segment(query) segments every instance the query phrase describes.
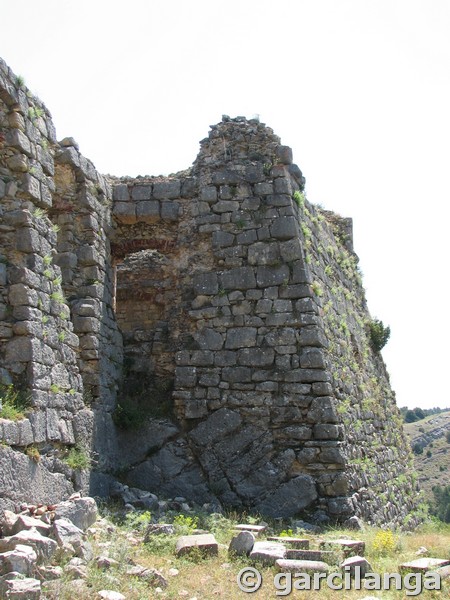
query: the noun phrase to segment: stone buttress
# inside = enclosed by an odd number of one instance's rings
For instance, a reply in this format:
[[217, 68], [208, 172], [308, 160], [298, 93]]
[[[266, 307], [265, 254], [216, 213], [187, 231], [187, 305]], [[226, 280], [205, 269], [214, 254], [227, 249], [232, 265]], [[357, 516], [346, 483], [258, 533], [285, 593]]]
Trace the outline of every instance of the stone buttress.
[[[30, 407], [23, 421], [0, 421], [3, 505], [32, 496], [26, 477], [42, 479], [41, 499], [79, 487], [106, 494], [114, 477], [162, 496], [183, 496], [199, 503], [210, 502], [253, 510], [269, 516], [286, 517], [307, 513], [342, 521], [355, 514], [376, 523], [414, 523], [418, 499], [410, 452], [382, 358], [370, 340], [370, 317], [353, 248], [351, 221], [310, 204], [304, 194], [305, 180], [291, 153], [270, 128], [255, 120], [223, 118], [202, 142], [199, 154], [191, 169], [170, 177], [102, 177], [70, 138], [58, 143], [46, 108], [22, 87], [4, 63], [0, 63], [0, 196], [1, 200], [0, 325], [2, 378], [29, 393]], [[90, 471], [70, 470], [63, 458], [71, 447], [82, 448], [92, 457]], [[7, 491], [14, 463], [22, 469], [16, 493]], [[26, 452], [30, 446], [37, 446], [42, 459], [35, 463]]]

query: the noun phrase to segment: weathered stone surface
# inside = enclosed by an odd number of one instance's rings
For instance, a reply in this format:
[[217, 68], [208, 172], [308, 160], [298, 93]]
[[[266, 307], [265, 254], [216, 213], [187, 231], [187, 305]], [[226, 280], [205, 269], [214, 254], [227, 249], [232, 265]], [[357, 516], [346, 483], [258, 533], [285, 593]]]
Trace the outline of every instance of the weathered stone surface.
[[230, 555], [243, 556], [248, 556], [252, 550], [254, 546], [255, 542], [255, 537], [253, 533], [249, 531], [241, 531], [240, 533], [232, 538], [229, 546], [228, 551]]
[[[286, 546], [295, 548], [296, 549], [305, 549], [305, 550], [309, 549], [309, 539], [286, 536], [281, 537], [279, 536], [272, 536], [268, 537], [268, 541], [276, 541], [285, 544]], [[288, 547], [287, 552], [288, 554], [290, 551]]]
[[[0, 180], [2, 215], [0, 250], [0, 296], [1, 378], [26, 385], [32, 409], [22, 422], [0, 422], [0, 466], [1, 508], [15, 508], [22, 500], [56, 502], [68, 497], [76, 485], [86, 495], [89, 486], [107, 495], [111, 486], [110, 473], [122, 469], [129, 484], [160, 493], [254, 509], [263, 504], [275, 516], [300, 509], [298, 499], [313, 510], [315, 502], [330, 517], [343, 520], [356, 515], [377, 523], [401, 524], [417, 504], [410, 479], [399, 487], [400, 475], [407, 474], [409, 446], [397, 430], [395, 447], [391, 444], [398, 413], [382, 360], [367, 344], [368, 313], [353, 251], [351, 221], [314, 206], [297, 193], [306, 183], [291, 154], [271, 129], [255, 120], [225, 118], [212, 128], [191, 168], [175, 177], [102, 177], [71, 138], [58, 143], [48, 111], [31, 95], [19, 88], [12, 72], [0, 60], [0, 114], [6, 114], [3, 125], [3, 169]], [[142, 412], [144, 427], [134, 436], [116, 428], [125, 399], [130, 393]], [[60, 459], [69, 448], [90, 448], [96, 471], [70, 469]], [[123, 495], [151, 511], [156, 499], [127, 489]], [[306, 468], [310, 477], [303, 490], [289, 491]], [[36, 443], [43, 452], [37, 463], [22, 451]], [[368, 472], [358, 467], [358, 460], [370, 455], [375, 467]], [[162, 412], [175, 414], [171, 426], [152, 416]], [[386, 491], [394, 499], [388, 504], [381, 500]], [[368, 397], [375, 410], [367, 410]]]
[[98, 597], [103, 599], [104, 600], [126, 600], [126, 596], [116, 591], [112, 590], [100, 590], [97, 594]]
[[160, 205], [158, 201], [150, 201], [141, 201], [137, 203], [136, 208], [136, 216], [138, 221], [146, 222], [151, 223], [159, 219], [160, 215]]
[[29, 546], [21, 544], [17, 544], [14, 549], [6, 552], [0, 553], [0, 576], [14, 571], [26, 576], [33, 574], [37, 561], [37, 556], [35, 551]]
[[436, 558], [431, 558], [426, 557], [406, 562], [399, 565], [399, 573], [410, 572], [423, 573], [429, 571], [435, 571], [435, 569], [449, 565], [450, 565], [450, 559]]
[[200, 273], [194, 275], [193, 280], [193, 285], [194, 289], [197, 294], [204, 294], [208, 295], [217, 293], [219, 288], [217, 275], [214, 273]]
[[257, 332], [256, 328], [248, 327], [241, 327], [237, 328], [232, 328], [228, 330], [225, 346], [226, 349], [233, 349], [253, 347], [256, 346], [256, 338]]
[[[33, 462], [24, 453], [16, 452], [9, 448], [2, 448], [0, 454], [0, 486], [3, 496], [0, 500], [0, 508], [12, 509], [21, 501], [41, 502], [45, 504], [61, 500], [70, 496], [74, 491], [73, 484], [60, 473], [53, 473], [46, 469], [42, 464]], [[19, 480], [21, 486], [16, 485]]]
[[250, 559], [256, 560], [269, 565], [274, 565], [276, 561], [285, 557], [286, 549], [284, 545], [276, 542], [260, 541], [256, 541], [249, 555]]
[[354, 577], [358, 575], [356, 575], [358, 572], [360, 577], [364, 577], [368, 573], [372, 573], [373, 570], [370, 564], [364, 557], [358, 556], [352, 556], [343, 561], [340, 566], [343, 571], [348, 571]]
[[55, 519], [66, 519], [70, 521], [78, 528], [83, 531], [95, 523], [98, 516], [98, 512], [97, 505], [94, 499], [89, 497], [81, 497], [72, 501], [60, 502], [55, 509]]
[[12, 551], [20, 545], [23, 546], [31, 547], [36, 554], [38, 563], [42, 564], [46, 562], [50, 562], [57, 549], [57, 545], [55, 541], [47, 537], [42, 535], [35, 529], [28, 530], [23, 530], [12, 536], [0, 539], [0, 552]]
[[275, 563], [280, 572], [303, 573], [307, 573], [311, 574], [316, 573], [324, 573], [328, 574], [331, 570], [331, 568], [326, 562], [315, 560], [301, 560], [279, 559]]
[[51, 535], [56, 541], [59, 546], [63, 548], [69, 545], [73, 546], [75, 553], [81, 548], [83, 541], [83, 531], [77, 527], [69, 520], [65, 518], [56, 518], [52, 525]]
[[280, 145], [277, 149], [277, 157], [280, 163], [287, 165], [288, 165], [292, 164], [293, 160], [293, 154], [292, 149], [288, 146]]
[[163, 535], [171, 535], [175, 533], [175, 528], [173, 524], [149, 524], [145, 532], [144, 542], [148, 542], [152, 536]]
[[320, 547], [323, 548], [334, 547], [339, 548], [343, 552], [345, 557], [358, 556], [364, 556], [365, 550], [365, 542], [361, 540], [339, 539], [335, 540], [328, 540], [320, 543]]
[[39, 580], [29, 577], [23, 577], [23, 574], [18, 572], [11, 572], [0, 577], [0, 597], [5, 598], [12, 598], [16, 600], [39, 600], [41, 597], [41, 585]]
[[293, 516], [303, 509], [311, 505], [317, 497], [317, 492], [314, 479], [308, 475], [300, 475], [281, 485], [274, 492], [257, 504], [257, 509], [264, 515], [282, 517], [289, 517]]
[[256, 287], [255, 275], [253, 269], [249, 267], [240, 267], [242, 268], [232, 269], [222, 274], [220, 279], [222, 288], [226, 290], [232, 289], [233, 290], [244, 290]]
[[172, 199], [180, 197], [181, 187], [181, 182], [178, 180], [173, 180], [169, 181], [163, 182], [158, 182], [154, 183], [153, 188], [153, 197], [157, 199]]
[[[40, 534], [45, 536], [49, 534], [50, 525], [44, 522], [40, 519], [31, 517], [27, 515], [15, 515], [17, 519], [10, 519], [11, 526], [4, 528], [2, 525], [2, 530], [5, 535], [14, 535], [24, 530], [36, 529]], [[6, 513], [10, 511], [5, 511]]]
[[431, 570], [436, 573], [442, 578], [440, 579], [450, 579], [450, 564], [446, 566], [439, 567], [437, 568], [433, 567], [429, 570]]
[[177, 556], [183, 556], [194, 551], [199, 551], [206, 556], [218, 556], [218, 545], [213, 535], [211, 534], [201, 534], [199, 535], [192, 535], [182, 536], [177, 540], [176, 551]]
[[299, 549], [287, 549], [286, 554], [286, 559], [299, 560], [321, 561], [332, 565], [336, 557], [336, 553], [332, 551], [320, 550]]

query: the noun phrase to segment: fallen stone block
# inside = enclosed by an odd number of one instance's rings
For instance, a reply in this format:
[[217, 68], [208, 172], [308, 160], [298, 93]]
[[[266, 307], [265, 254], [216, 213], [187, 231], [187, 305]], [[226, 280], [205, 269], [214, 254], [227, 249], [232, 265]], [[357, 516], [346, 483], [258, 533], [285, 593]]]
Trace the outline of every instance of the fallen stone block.
[[234, 536], [231, 541], [227, 552], [231, 555], [240, 556], [248, 556], [252, 550], [254, 546], [255, 542], [255, 538], [254, 534], [249, 531], [241, 531], [238, 535]]
[[109, 569], [113, 567], [118, 567], [120, 563], [118, 561], [107, 556], [100, 556], [96, 558], [96, 564], [98, 568], [105, 569]]
[[364, 557], [358, 556], [352, 556], [343, 561], [340, 566], [343, 571], [350, 572], [351, 576], [355, 578], [355, 574], [359, 571], [359, 576], [364, 578], [366, 574], [373, 572], [372, 568], [370, 564]]
[[126, 575], [137, 577], [141, 579], [144, 579], [150, 583], [155, 586], [159, 586], [163, 588], [166, 588], [168, 584], [167, 580], [165, 578], [158, 570], [144, 567], [140, 565], [135, 565], [130, 567], [126, 571]]
[[296, 549], [287, 549], [286, 554], [286, 559], [300, 560], [304, 560], [321, 561], [325, 562], [329, 564], [334, 564], [336, 561], [337, 553], [332, 551], [320, 550]]
[[101, 598], [105, 600], [126, 600], [126, 597], [122, 594], [118, 592], [110, 590], [100, 590], [97, 595]]
[[14, 571], [26, 576], [31, 575], [34, 571], [37, 561], [37, 556], [35, 551], [29, 546], [18, 544], [14, 550], [6, 552], [0, 554], [0, 576], [8, 573]]
[[20, 545], [29, 546], [34, 550], [37, 556], [37, 562], [40, 564], [51, 561], [58, 547], [57, 543], [53, 540], [40, 534], [35, 528], [28, 530], [23, 530], [12, 536], [0, 540], [0, 551], [12, 551]]
[[173, 535], [175, 531], [175, 528], [173, 524], [149, 524], [146, 530], [144, 538], [144, 542], [148, 542], [152, 536], [161, 535]]
[[98, 509], [95, 500], [89, 497], [84, 497], [80, 498], [76, 498], [72, 501], [60, 502], [55, 509], [55, 519], [60, 519], [62, 518], [70, 520], [75, 526], [84, 531], [94, 524], [98, 516]]
[[278, 559], [275, 563], [280, 572], [306, 573], [310, 574], [315, 573], [328, 573], [331, 569], [330, 565], [322, 561], [303, 560]]
[[309, 540], [304, 538], [277, 536], [272, 536], [267, 538], [270, 541], [276, 541], [287, 545], [297, 549], [305, 549], [305, 550], [309, 548]]
[[234, 530], [241, 531], [248, 531], [254, 534], [256, 536], [255, 537], [266, 530], [266, 526], [264, 525], [257, 525], [243, 524], [239, 524], [234, 527]]
[[10, 572], [0, 578], [0, 598], [19, 600], [39, 600], [41, 596], [41, 584], [39, 580], [32, 578], [24, 577], [20, 572]]
[[340, 539], [335, 540], [327, 540], [320, 543], [320, 548], [327, 549], [325, 548], [335, 546], [340, 548], [345, 558], [352, 556], [364, 556], [365, 550], [365, 542], [360, 540]]
[[249, 555], [250, 559], [259, 561], [265, 564], [274, 565], [278, 559], [285, 559], [286, 549], [284, 545], [276, 542], [262, 541], [256, 541]]
[[399, 572], [402, 573], [406, 572], [411, 572], [424, 573], [428, 571], [433, 571], [437, 568], [445, 566], [450, 565], [450, 559], [430, 558], [425, 557], [404, 563], [399, 566]]
[[176, 552], [177, 556], [182, 556], [197, 550], [207, 556], [218, 556], [218, 546], [217, 542], [212, 534], [202, 534], [200, 535], [193, 535], [181, 536], [178, 540], [176, 546]]
[[87, 565], [75, 564], [70, 564], [70, 563], [64, 567], [64, 573], [73, 579], [86, 579], [88, 575], [87, 569]]
[[63, 575], [63, 571], [62, 567], [58, 566], [53, 566], [41, 566], [36, 568], [36, 574], [37, 578], [41, 581], [53, 581], [61, 579]]
[[11, 511], [7, 510], [4, 510], [0, 518], [0, 526], [3, 537], [14, 535], [18, 531], [14, 531], [14, 526], [17, 521], [19, 516]]
[[450, 564], [446, 566], [440, 567], [433, 569], [433, 572], [438, 573], [442, 580], [443, 579], [450, 579]]
[[74, 525], [73, 522], [65, 518], [58, 518], [53, 523], [50, 534], [52, 538], [56, 540], [57, 544], [61, 547], [67, 544], [71, 544], [75, 549], [79, 547], [83, 541], [84, 535], [82, 530]]

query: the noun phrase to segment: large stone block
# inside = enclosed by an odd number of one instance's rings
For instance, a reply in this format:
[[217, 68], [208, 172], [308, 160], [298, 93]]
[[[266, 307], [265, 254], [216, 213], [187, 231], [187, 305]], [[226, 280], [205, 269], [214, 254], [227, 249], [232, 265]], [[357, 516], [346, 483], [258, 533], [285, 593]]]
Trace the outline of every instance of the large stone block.
[[6, 538], [0, 539], [0, 551], [2, 552], [15, 550], [20, 545], [26, 546], [32, 548], [36, 554], [38, 563], [41, 564], [47, 563], [51, 561], [57, 549], [57, 543], [53, 540], [34, 529], [20, 531], [14, 535]]
[[160, 217], [160, 203], [155, 200], [149, 200], [145, 201], [141, 201], [136, 204], [136, 217], [139, 222], [150, 223], [157, 221]]
[[161, 204], [161, 219], [168, 221], [174, 221], [178, 220], [180, 213], [180, 205], [178, 202], [170, 201], [163, 201]]
[[221, 274], [220, 278], [221, 286], [224, 290], [247, 290], [256, 287], [256, 282], [254, 270], [250, 267], [238, 267], [240, 268], [231, 269]]
[[[137, 201], [150, 200], [152, 196], [152, 184], [148, 184], [144, 185], [136, 185], [132, 187], [131, 192], [131, 196], [133, 200]], [[122, 191], [121, 198], [115, 198], [118, 200], [128, 200], [128, 189], [127, 187], [126, 194], [123, 188], [128, 186], [121, 186]]]
[[0, 597], [5, 598], [9, 598], [17, 600], [39, 600], [41, 597], [41, 582], [37, 579], [22, 576], [23, 574], [13, 571], [0, 577]]
[[258, 367], [268, 367], [274, 363], [274, 359], [275, 353], [272, 348], [245, 348], [238, 351], [238, 362], [240, 365]]
[[253, 327], [240, 327], [236, 328], [232, 328], [228, 329], [227, 334], [225, 346], [226, 349], [232, 349], [253, 347], [256, 346], [256, 341], [257, 329]]
[[30, 546], [19, 544], [13, 550], [2, 553], [0, 553], [0, 575], [12, 572], [17, 572], [23, 575], [28, 576], [34, 573], [34, 571], [37, 561], [37, 556], [34, 550]]
[[81, 497], [73, 500], [59, 503], [55, 510], [55, 519], [67, 519], [82, 531], [86, 531], [90, 526], [94, 524], [98, 516], [98, 510], [97, 505], [94, 499], [90, 497]]
[[176, 551], [177, 556], [183, 556], [191, 553], [194, 551], [199, 552], [207, 556], [218, 556], [218, 546], [217, 542], [212, 534], [200, 534], [198, 535], [192, 535], [182, 536], [177, 540]]
[[132, 224], [136, 223], [137, 218], [136, 213], [136, 207], [135, 203], [127, 202], [115, 202], [113, 206], [113, 214], [117, 221], [124, 224]]
[[257, 281], [258, 287], [264, 288], [274, 286], [283, 285], [287, 285], [289, 281], [290, 273], [288, 265], [282, 265], [278, 266], [259, 266], [257, 269]]
[[202, 294], [209, 295], [217, 294], [219, 289], [218, 277], [216, 273], [198, 273], [193, 275], [193, 286], [194, 290], [198, 295]]
[[284, 559], [286, 553], [286, 549], [284, 545], [280, 543], [271, 541], [256, 541], [249, 555], [251, 560], [256, 560], [267, 565], [273, 565], [280, 559]]
[[169, 180], [171, 181], [159, 182], [155, 182], [153, 185], [153, 197], [156, 199], [172, 199], [179, 198], [181, 194], [181, 184], [180, 180]]
[[116, 201], [127, 201], [131, 198], [130, 197], [128, 186], [127, 184], [118, 184], [120, 185], [115, 185], [113, 189], [113, 200]]
[[308, 475], [300, 475], [281, 485], [274, 491], [256, 505], [256, 508], [261, 514], [277, 518], [281, 517], [285, 518], [293, 516], [309, 506], [316, 500], [318, 496], [314, 479]]
[[272, 237], [278, 239], [285, 240], [299, 236], [299, 230], [297, 222], [294, 216], [287, 216], [285, 217], [280, 217], [275, 219], [270, 227], [270, 232]]
[[223, 346], [224, 342], [224, 336], [220, 333], [214, 329], [210, 328], [205, 328], [196, 335], [195, 338], [201, 349], [206, 350], [221, 350]]
[[32, 150], [30, 141], [28, 138], [20, 129], [15, 128], [8, 130], [7, 139], [7, 143], [21, 152], [25, 154], [29, 157], [32, 157]]

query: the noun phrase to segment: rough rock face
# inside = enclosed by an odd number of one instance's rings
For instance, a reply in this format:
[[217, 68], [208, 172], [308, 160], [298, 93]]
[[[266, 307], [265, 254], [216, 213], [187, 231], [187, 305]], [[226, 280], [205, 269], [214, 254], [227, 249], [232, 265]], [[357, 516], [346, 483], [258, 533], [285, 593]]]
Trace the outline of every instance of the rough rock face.
[[[107, 493], [111, 472], [118, 470], [130, 485], [159, 494], [256, 509], [272, 516], [292, 516], [304, 510], [318, 510], [341, 521], [355, 514], [376, 522], [402, 522], [417, 505], [416, 487], [410, 473], [411, 457], [382, 357], [371, 345], [368, 325], [370, 321], [353, 247], [351, 221], [310, 205], [303, 194], [305, 180], [288, 147], [269, 128], [255, 120], [225, 118], [205, 138], [192, 168], [173, 177], [105, 178], [80, 153], [72, 137], [58, 144], [47, 108], [23, 88], [5, 64], [0, 62], [0, 305], [1, 375], [4, 382], [25, 390], [32, 400], [23, 420], [0, 420], [0, 450], [1, 504], [5, 509], [30, 496], [45, 503], [47, 495], [60, 500], [77, 487]], [[63, 461], [70, 447], [81, 448], [95, 459], [95, 469], [82, 475]], [[15, 462], [21, 466], [14, 490], [10, 484]]]

